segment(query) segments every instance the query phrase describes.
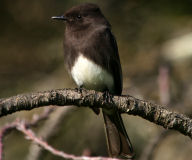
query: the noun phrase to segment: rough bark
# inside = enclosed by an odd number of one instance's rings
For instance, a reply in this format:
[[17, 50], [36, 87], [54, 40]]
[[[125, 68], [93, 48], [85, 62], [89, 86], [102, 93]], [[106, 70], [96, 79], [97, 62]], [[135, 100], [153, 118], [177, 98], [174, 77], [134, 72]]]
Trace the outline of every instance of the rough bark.
[[174, 129], [192, 138], [192, 119], [191, 119], [184, 115], [171, 111], [160, 105], [154, 104], [148, 101], [140, 100], [128, 95], [120, 96], [112, 96], [106, 97], [104, 93], [98, 92], [92, 90], [64, 89], [57, 89], [59, 90], [54, 90], [42, 92], [33, 93], [29, 94], [23, 94], [4, 99], [0, 99], [0, 117], [19, 111], [26, 110], [30, 110], [38, 107], [52, 105], [62, 106], [69, 105], [75, 105], [80, 107], [84, 106], [85, 107], [93, 107], [108, 108], [108, 109], [117, 107], [121, 113], [126, 113], [132, 115], [139, 116], [145, 119], [162, 126], [167, 129]]

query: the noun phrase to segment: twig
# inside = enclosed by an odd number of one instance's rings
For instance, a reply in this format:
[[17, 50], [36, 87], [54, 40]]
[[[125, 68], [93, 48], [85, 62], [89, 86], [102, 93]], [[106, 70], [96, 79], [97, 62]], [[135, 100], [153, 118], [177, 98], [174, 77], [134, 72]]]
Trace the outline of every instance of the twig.
[[[168, 66], [162, 65], [159, 69], [158, 83], [159, 89], [159, 95], [160, 103], [166, 105], [168, 105], [170, 102], [170, 97], [171, 99], [170, 92], [170, 77], [169, 70]], [[149, 142], [143, 150], [140, 156], [139, 160], [152, 160], [152, 159], [154, 152], [169, 132], [169, 130], [162, 130], [164, 131], [160, 131], [158, 134], [153, 137], [151, 137]]]
[[166, 136], [168, 136], [170, 132], [169, 130], [165, 130], [161, 131], [158, 135], [154, 135], [156, 136], [151, 138], [149, 143], [144, 149], [144, 150], [140, 156], [139, 160], [153, 160], [153, 157], [155, 149], [157, 149], [157, 148], [163, 140], [164, 138], [165, 140]]
[[[73, 110], [74, 110], [74, 107], [69, 106], [65, 108], [56, 109], [56, 110], [49, 118], [41, 127], [37, 134], [37, 136], [43, 137], [44, 141], [46, 141], [50, 138], [49, 137], [53, 135], [56, 129], [59, 125], [59, 122], [60, 124], [62, 118], [67, 114]], [[43, 148], [33, 143], [32, 143], [29, 148], [29, 152], [26, 158], [28, 160], [38, 160]]]
[[3, 139], [6, 134], [10, 131], [14, 129], [15, 129], [16, 123], [15, 122], [10, 124], [9, 124], [3, 127], [0, 132], [0, 160], [3, 160], [3, 146], [4, 148], [3, 143]]
[[56, 149], [49, 145], [48, 144], [48, 143], [37, 137], [35, 135], [33, 131], [27, 128], [26, 127], [24, 123], [17, 123], [17, 129], [23, 133], [27, 136], [27, 139], [31, 140], [45, 149], [53, 154], [53, 155], [61, 157], [66, 159], [79, 160], [121, 160], [116, 158], [100, 157], [94, 157], [80, 156], [76, 156], [69, 154], [65, 153], [62, 151], [60, 151]]
[[163, 65], [164, 66], [160, 66], [159, 69], [158, 83], [159, 89], [159, 95], [160, 103], [166, 105], [168, 105], [170, 102], [171, 95], [170, 94], [170, 76], [169, 69], [168, 67]]
[[80, 160], [122, 160], [117, 158], [101, 157], [97, 157], [79, 156], [75, 156], [58, 150], [49, 145], [46, 141], [44, 141], [40, 138], [37, 137], [34, 132], [30, 129], [28, 128], [37, 125], [37, 123], [48, 118], [48, 116], [55, 110], [52, 108], [48, 108], [50, 109], [46, 109], [43, 114], [34, 116], [32, 121], [30, 122], [29, 122], [22, 120], [22, 121], [18, 119], [16, 121], [9, 124], [8, 124], [1, 129], [0, 136], [0, 160], [3, 160], [3, 139], [8, 132], [16, 129], [24, 134], [28, 140], [30, 140], [35, 143], [42, 147], [44, 149], [52, 153], [53, 155], [61, 157], [65, 159]]
[[112, 108], [118, 108], [120, 113], [125, 113], [133, 115], [136, 115], [162, 126], [168, 129], [174, 129], [192, 138], [192, 120], [185, 115], [170, 111], [164, 107], [160, 105], [154, 104], [148, 101], [140, 100], [128, 95], [126, 96], [112, 96], [107, 100], [103, 93], [90, 90], [84, 90], [84, 89], [80, 91], [76, 89], [61, 89], [59, 90], [55, 90], [35, 93], [19, 95], [12, 97], [0, 100], [0, 117], [9, 114], [19, 111], [24, 110], [30, 110], [38, 107], [50, 105], [56, 105], [60, 106], [69, 105], [99, 107], [111, 109]]
[[[11, 131], [17, 128], [17, 126], [19, 122], [18, 118], [16, 121], [6, 125], [0, 130], [0, 160], [3, 160], [3, 140], [6, 135]], [[31, 127], [37, 125], [37, 123], [48, 118], [48, 116], [55, 110], [52, 108], [46, 108], [44, 112], [40, 115], [35, 115], [32, 120], [31, 122], [25, 122], [25, 126], [27, 127]]]
[[42, 114], [38, 115], [34, 114], [36, 115], [33, 115], [33, 117], [32, 121], [26, 123], [26, 126], [29, 127], [35, 126], [41, 121], [46, 120], [49, 116], [55, 109], [56, 108], [45, 108], [44, 112]]

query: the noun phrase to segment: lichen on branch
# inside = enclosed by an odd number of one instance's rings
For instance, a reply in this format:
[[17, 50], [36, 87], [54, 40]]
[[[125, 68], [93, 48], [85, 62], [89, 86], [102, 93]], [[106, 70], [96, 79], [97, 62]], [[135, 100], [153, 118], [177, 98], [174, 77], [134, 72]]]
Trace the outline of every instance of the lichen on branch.
[[112, 95], [107, 98], [103, 92], [97, 92], [93, 90], [89, 90], [81, 89], [82, 90], [74, 89], [59, 89], [55, 90], [33, 93], [27, 94], [23, 94], [7, 98], [0, 99], [0, 117], [19, 111], [25, 110], [29, 110], [40, 107], [51, 105], [64, 106], [71, 105], [75, 105], [81, 107], [92, 107], [109, 108], [107, 109], [114, 108], [118, 108], [119, 112], [137, 116], [139, 116], [154, 123], [162, 126], [167, 129], [173, 129], [178, 131], [185, 135], [186, 135], [192, 138], [192, 120], [186, 116], [182, 114], [168, 110], [167, 108], [160, 105], [154, 104], [148, 101], [140, 100], [128, 95], [116, 96]]

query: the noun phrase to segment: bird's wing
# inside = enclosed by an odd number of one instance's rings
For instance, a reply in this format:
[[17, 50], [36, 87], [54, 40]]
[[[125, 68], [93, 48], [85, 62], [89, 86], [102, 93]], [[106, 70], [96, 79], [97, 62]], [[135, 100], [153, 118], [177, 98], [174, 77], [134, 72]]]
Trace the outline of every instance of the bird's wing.
[[120, 95], [122, 91], [122, 72], [118, 50], [117, 44], [115, 38], [111, 32], [110, 28], [104, 28], [100, 29], [95, 30], [92, 35], [85, 43], [83, 49], [84, 54], [85, 54], [97, 64], [101, 65], [104, 68], [110, 73], [111, 73], [114, 79], [114, 89], [113, 93], [117, 95]]

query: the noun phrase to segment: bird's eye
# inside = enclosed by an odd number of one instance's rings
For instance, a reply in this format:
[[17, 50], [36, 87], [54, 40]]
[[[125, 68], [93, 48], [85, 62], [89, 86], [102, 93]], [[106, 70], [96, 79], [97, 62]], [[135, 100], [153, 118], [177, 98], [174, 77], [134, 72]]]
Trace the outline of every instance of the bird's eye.
[[81, 19], [81, 15], [78, 15], [77, 18], [80, 19]]

